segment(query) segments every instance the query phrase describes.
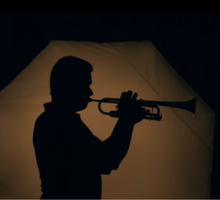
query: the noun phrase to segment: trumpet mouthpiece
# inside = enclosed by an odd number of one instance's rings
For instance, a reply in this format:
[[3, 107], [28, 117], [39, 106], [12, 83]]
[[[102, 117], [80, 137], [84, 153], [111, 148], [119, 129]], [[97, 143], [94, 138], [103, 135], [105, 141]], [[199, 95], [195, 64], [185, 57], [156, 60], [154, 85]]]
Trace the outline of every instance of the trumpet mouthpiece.
[[97, 100], [89, 98], [89, 102], [100, 102], [100, 100]]

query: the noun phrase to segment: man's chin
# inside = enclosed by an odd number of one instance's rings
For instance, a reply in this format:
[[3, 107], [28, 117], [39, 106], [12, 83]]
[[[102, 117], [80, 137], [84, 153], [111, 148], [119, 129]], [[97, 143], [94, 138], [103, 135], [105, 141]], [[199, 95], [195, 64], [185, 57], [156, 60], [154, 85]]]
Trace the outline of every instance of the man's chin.
[[76, 107], [75, 111], [77, 111], [75, 112], [81, 111], [87, 108], [88, 104], [88, 102], [83, 103], [85, 104], [81, 104], [81, 106]]

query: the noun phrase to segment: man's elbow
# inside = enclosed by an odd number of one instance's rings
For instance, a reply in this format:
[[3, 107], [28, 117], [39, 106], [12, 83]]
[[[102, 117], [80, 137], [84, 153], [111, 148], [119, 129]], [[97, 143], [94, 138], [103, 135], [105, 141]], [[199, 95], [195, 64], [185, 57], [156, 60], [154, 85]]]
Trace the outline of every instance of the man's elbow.
[[103, 171], [102, 169], [101, 174], [106, 175], [110, 175], [112, 170], [110, 169], [106, 169], [104, 170]]
[[117, 170], [119, 168], [119, 164], [121, 163], [114, 165], [112, 166], [112, 170]]
[[119, 166], [119, 164], [117, 165], [113, 165], [110, 167], [106, 167], [108, 168], [103, 169], [101, 173], [107, 175], [111, 174], [112, 170], [117, 170]]

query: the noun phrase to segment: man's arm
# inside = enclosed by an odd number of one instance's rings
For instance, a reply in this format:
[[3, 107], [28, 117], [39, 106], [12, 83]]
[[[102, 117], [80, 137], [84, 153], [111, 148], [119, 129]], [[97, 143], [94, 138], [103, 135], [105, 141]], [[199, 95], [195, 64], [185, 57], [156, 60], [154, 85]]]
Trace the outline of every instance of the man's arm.
[[128, 151], [130, 145], [133, 129], [135, 124], [139, 122], [146, 116], [146, 112], [145, 109], [141, 108], [141, 106], [136, 100], [137, 94], [136, 92], [132, 98], [132, 93], [133, 92], [129, 91], [126, 93], [122, 93], [120, 101], [118, 106], [119, 118], [115, 127], [110, 137], [106, 140], [102, 142], [102, 148], [103, 152], [102, 154], [106, 164], [105, 168], [117, 169], [119, 165], [126, 155]]
[[111, 135], [107, 140], [103, 141], [103, 147], [108, 153], [108, 158], [112, 169], [116, 170], [121, 162], [123, 160], [127, 153], [130, 145], [134, 124], [130, 123], [128, 123], [124, 120], [119, 119], [116, 124], [114, 129]]

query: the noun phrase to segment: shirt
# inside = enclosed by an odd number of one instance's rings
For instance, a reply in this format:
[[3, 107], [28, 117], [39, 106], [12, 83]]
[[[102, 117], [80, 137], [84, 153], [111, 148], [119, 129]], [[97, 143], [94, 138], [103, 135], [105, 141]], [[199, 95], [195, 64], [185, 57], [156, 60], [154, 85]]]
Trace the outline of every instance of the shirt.
[[101, 173], [110, 174], [112, 169], [108, 160], [108, 152], [104, 150], [101, 140], [92, 134], [92, 133], [82, 121], [79, 114], [76, 113], [68, 114], [61, 112], [51, 103], [44, 103], [45, 111], [36, 119], [33, 137], [33, 143], [34, 145], [37, 163], [39, 169], [41, 181], [41, 189], [43, 194], [41, 198], [66, 198], [101, 199]]

